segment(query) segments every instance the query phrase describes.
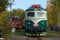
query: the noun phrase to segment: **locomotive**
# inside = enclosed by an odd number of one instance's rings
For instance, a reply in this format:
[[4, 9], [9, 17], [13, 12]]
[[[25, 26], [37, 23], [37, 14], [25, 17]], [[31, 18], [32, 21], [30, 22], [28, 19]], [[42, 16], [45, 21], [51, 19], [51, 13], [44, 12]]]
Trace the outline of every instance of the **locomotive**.
[[38, 4], [34, 4], [31, 6], [27, 9], [26, 8], [25, 17], [25, 21], [24, 19], [25, 23], [25, 35], [28, 36], [46, 36], [47, 34], [47, 27], [48, 23], [47, 16], [47, 11], [41, 7], [42, 6]]

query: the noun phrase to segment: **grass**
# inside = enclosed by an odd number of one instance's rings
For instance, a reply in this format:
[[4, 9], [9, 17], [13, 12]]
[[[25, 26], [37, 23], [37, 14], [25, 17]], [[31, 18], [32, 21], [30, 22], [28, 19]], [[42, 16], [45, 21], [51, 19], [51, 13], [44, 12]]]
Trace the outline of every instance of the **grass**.
[[22, 30], [16, 32], [16, 35], [19, 36], [24, 36], [25, 34], [25, 30], [22, 29]]
[[55, 32], [53, 31], [48, 31], [47, 36], [51, 36], [49, 37], [53, 36], [51, 37], [60, 36], [60, 31]]

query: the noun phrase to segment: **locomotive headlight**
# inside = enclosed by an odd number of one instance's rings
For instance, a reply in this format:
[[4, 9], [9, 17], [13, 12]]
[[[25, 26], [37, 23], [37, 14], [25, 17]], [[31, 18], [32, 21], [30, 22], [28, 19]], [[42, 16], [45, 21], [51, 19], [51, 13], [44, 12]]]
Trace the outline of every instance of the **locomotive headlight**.
[[30, 24], [30, 22], [27, 23]]
[[44, 24], [44, 22], [41, 23]]

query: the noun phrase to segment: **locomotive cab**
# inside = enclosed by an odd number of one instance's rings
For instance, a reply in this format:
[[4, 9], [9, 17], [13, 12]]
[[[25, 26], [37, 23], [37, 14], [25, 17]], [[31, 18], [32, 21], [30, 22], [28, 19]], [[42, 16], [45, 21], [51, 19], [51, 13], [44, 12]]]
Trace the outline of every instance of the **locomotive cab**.
[[32, 5], [31, 7], [26, 10], [25, 17], [25, 31], [27, 36], [43, 36], [47, 33], [47, 29], [46, 31], [47, 27], [47, 12], [44, 10], [46, 9], [44, 9], [39, 5]]

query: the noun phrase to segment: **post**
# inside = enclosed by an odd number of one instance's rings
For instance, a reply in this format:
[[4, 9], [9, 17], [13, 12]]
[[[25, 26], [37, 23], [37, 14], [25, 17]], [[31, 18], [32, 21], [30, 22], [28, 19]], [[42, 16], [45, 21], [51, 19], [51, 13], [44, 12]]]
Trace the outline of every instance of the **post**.
[[16, 28], [14, 27], [12, 27], [11, 31], [11, 35], [14, 36], [15, 36], [15, 34]]

